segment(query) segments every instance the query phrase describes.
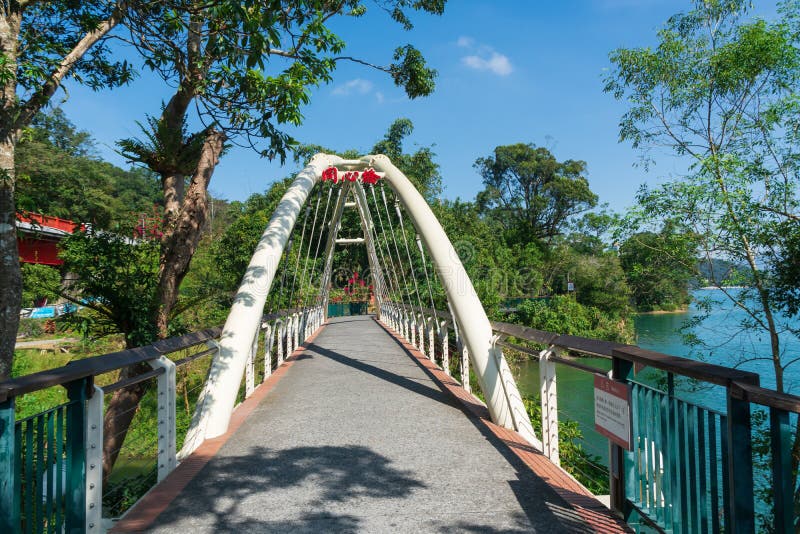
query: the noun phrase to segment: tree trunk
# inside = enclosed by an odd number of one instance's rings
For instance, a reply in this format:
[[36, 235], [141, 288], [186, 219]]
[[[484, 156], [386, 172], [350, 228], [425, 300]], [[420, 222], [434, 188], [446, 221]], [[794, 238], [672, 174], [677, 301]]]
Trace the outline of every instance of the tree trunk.
[[[103, 485], [105, 486], [108, 478], [117, 459], [131, 423], [141, 399], [148, 390], [149, 380], [114, 392], [107, 408], [103, 425]], [[142, 374], [150, 370], [149, 364], [144, 363], [121, 369], [118, 379], [121, 380]]]
[[160, 338], [166, 337], [170, 315], [177, 300], [179, 287], [189, 268], [190, 263], [200, 240], [208, 215], [209, 210], [207, 188], [224, 146], [225, 134], [211, 129], [206, 136], [195, 173], [183, 200], [179, 216], [172, 232], [164, 235], [162, 246], [159, 280], [157, 295], [159, 306], [157, 312], [156, 323]]
[[22, 284], [16, 230], [15, 177], [15, 149], [17, 137], [14, 124], [16, 119], [16, 81], [15, 77], [21, 14], [10, 10], [0, 17], [0, 53], [8, 62], [7, 68], [11, 74], [2, 87], [2, 109], [0, 113], [0, 381], [10, 377], [13, 363], [15, 341], [19, 325], [19, 316], [21, 305]]
[[21, 303], [22, 283], [16, 234], [16, 211], [15, 207], [13, 170], [14, 150], [13, 142], [0, 143], [0, 205], [0, 333], [0, 381], [7, 379], [11, 374], [16, 336], [18, 329]]
[[[223, 133], [211, 130], [207, 135], [198, 165], [182, 203], [180, 213], [173, 231], [165, 234], [161, 255], [161, 262], [157, 295], [160, 305], [154, 320], [159, 328], [159, 338], [167, 337], [168, 319], [178, 297], [178, 289], [189, 268], [191, 259], [198, 245], [208, 212], [207, 189], [223, 148], [226, 137]], [[104, 481], [110, 475], [126, 436], [137, 407], [148, 389], [147, 381], [115, 392], [109, 404], [104, 421], [103, 468]], [[142, 374], [150, 369], [148, 364], [141, 364], [121, 370], [119, 380]]]

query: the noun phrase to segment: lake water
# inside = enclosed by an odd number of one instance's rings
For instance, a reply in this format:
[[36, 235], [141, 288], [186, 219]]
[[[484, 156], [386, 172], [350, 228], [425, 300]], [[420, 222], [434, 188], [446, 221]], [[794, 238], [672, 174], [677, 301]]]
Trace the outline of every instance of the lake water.
[[[769, 337], [764, 334], [742, 331], [741, 324], [747, 316], [744, 311], [734, 308], [719, 290], [697, 290], [692, 294], [696, 300], [711, 299], [716, 302], [711, 306], [709, 317], [693, 330], [704, 343], [704, 350], [698, 351], [688, 346], [679, 330], [681, 326], [700, 313], [695, 305], [683, 313], [643, 315], [636, 318], [637, 344], [644, 348], [672, 355], [695, 359], [702, 358], [711, 363], [732, 367], [746, 358], [752, 360], [741, 364], [739, 368], [758, 373], [763, 387], [773, 388], [775, 383], [770, 353]], [[608, 441], [594, 431], [593, 409], [593, 378], [591, 374], [557, 364], [558, 399], [560, 416], [577, 421], [584, 434], [586, 450], [607, 462], [608, 454]], [[675, 384], [681, 398], [718, 410], [724, 410], [724, 391], [720, 387], [698, 388], [686, 380]], [[539, 388], [538, 362], [528, 361], [519, 365], [519, 387], [524, 395], [535, 395]], [[784, 361], [800, 357], [800, 340], [787, 331], [782, 337]], [[800, 361], [786, 370], [785, 383], [788, 391], [796, 394], [800, 393]], [[610, 369], [610, 360], [587, 358], [580, 362], [605, 370]], [[795, 320], [787, 326], [800, 327], [800, 321]], [[644, 371], [644, 379], [649, 375]]]

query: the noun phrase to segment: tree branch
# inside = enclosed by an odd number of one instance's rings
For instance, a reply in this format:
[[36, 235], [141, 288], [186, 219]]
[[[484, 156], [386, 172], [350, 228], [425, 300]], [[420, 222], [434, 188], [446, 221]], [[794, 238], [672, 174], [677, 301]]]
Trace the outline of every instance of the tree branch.
[[120, 22], [128, 8], [128, 0], [118, 0], [110, 17], [103, 22], [94, 30], [86, 34], [64, 58], [41, 86], [22, 106], [21, 110], [14, 123], [13, 131], [17, 132], [29, 124], [33, 118], [51, 98], [73, 66], [83, 57], [90, 48], [100, 40]]

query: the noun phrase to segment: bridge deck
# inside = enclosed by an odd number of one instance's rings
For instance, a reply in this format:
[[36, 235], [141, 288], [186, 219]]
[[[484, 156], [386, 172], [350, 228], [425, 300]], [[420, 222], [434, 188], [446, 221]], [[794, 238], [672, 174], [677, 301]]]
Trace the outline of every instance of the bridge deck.
[[412, 532], [556, 532], [589, 530], [580, 515], [550, 486], [536, 475], [474, 415], [465, 416], [462, 404], [440, 386], [427, 369], [370, 317], [346, 317], [332, 320], [299, 356], [233, 435], [148, 528], [154, 532]]

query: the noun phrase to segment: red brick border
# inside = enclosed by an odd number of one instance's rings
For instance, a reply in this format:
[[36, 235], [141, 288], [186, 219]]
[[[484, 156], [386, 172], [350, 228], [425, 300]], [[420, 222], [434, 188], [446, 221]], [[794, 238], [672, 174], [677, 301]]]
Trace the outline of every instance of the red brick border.
[[319, 329], [294, 351], [272, 375], [255, 389], [251, 395], [234, 410], [226, 433], [218, 437], [205, 440], [200, 446], [160, 483], [155, 486], [126, 513], [121, 520], [116, 523], [110, 533], [141, 532], [148, 528], [171, 503], [239, 428], [264, 398], [287, 372], [297, 358], [319, 334], [328, 323], [324, 323]]
[[533, 447], [516, 432], [497, 425], [491, 421], [488, 410], [482, 402], [462, 388], [460, 383], [454, 378], [450, 376], [390, 327], [375, 318], [375, 322], [398, 341], [412, 357], [431, 374], [437, 383], [459, 401], [467, 411], [476, 417], [486, 428], [506, 445], [532, 472], [551, 486], [581, 517], [585, 522], [597, 532], [604, 533], [633, 532], [629, 526], [615, 516], [582, 485], [560, 468], [551, 462], [538, 450]]

